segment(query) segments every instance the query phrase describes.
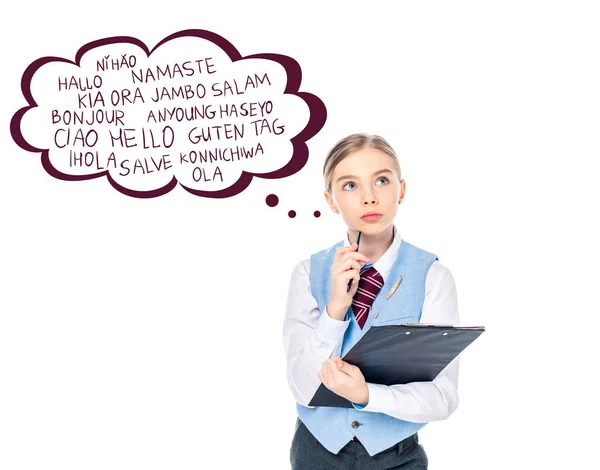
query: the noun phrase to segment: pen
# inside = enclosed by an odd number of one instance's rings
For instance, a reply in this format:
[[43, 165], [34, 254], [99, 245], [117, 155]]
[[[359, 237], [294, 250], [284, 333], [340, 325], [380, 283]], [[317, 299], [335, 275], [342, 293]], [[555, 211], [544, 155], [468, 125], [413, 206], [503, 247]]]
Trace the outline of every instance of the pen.
[[[347, 288], [347, 293], [349, 293], [351, 289], [352, 281], [352, 279], [349, 280]], [[360, 242], [361, 233], [362, 232], [358, 231], [357, 240], [356, 239], [357, 246]], [[358, 246], [357, 247], [356, 251], [358, 251]]]

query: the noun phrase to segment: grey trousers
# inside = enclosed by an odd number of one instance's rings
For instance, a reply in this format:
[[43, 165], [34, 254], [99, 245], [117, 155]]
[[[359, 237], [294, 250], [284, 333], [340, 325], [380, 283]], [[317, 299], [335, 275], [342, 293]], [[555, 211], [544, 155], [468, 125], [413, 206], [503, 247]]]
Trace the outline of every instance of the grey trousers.
[[416, 433], [391, 447], [373, 456], [369, 455], [361, 443], [356, 441], [350, 441], [336, 454], [331, 453], [318, 441], [298, 418], [296, 425], [296, 430], [291, 444], [290, 455], [291, 466], [292, 470], [324, 470], [333, 469], [382, 470], [387, 469], [418, 470], [427, 469], [428, 463], [427, 456], [423, 448], [418, 442], [418, 437]]

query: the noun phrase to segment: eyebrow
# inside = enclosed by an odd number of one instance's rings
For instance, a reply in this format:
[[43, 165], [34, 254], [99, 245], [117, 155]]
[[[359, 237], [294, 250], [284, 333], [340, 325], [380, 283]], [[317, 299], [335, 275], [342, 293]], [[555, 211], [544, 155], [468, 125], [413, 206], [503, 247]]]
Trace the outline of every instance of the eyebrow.
[[[358, 179], [358, 177], [354, 175], [345, 175], [338, 178], [337, 177], [336, 183], [342, 181], [340, 180], [349, 179]], [[392, 174], [392, 171], [388, 169], [384, 169], [376, 172], [373, 176], [376, 176], [383, 173], [387, 173]]]

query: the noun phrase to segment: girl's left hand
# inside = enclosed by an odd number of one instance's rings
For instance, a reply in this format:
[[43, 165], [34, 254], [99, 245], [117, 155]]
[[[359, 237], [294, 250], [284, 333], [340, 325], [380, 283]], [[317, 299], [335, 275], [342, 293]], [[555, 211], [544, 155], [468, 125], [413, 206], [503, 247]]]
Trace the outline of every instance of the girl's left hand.
[[330, 390], [353, 403], [365, 405], [369, 402], [369, 394], [367, 385], [364, 377], [359, 368], [342, 360], [341, 358], [337, 357], [328, 359], [323, 362], [323, 366], [318, 375], [323, 384]]

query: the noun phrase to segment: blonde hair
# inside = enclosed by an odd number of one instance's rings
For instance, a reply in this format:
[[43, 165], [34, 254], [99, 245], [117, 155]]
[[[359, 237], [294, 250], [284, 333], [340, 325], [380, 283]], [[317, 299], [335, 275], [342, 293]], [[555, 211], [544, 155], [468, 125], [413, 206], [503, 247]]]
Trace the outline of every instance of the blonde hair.
[[377, 135], [371, 135], [364, 133], [358, 133], [347, 136], [336, 143], [328, 153], [323, 166], [323, 173], [326, 189], [330, 194], [333, 174], [334, 170], [339, 163], [350, 154], [364, 148], [373, 148], [381, 151], [391, 157], [393, 170], [397, 173], [399, 181], [402, 181], [399, 161], [395, 152], [389, 143], [384, 138]]

